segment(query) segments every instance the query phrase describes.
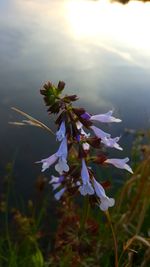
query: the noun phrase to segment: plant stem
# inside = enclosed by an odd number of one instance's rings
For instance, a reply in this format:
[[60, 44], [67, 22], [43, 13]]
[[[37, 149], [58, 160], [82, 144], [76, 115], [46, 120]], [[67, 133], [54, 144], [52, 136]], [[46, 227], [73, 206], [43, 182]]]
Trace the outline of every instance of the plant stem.
[[89, 197], [87, 196], [86, 195], [84, 199], [83, 210], [83, 214], [81, 218], [80, 227], [80, 232], [79, 230], [80, 235], [84, 232], [85, 226], [88, 216], [90, 206], [89, 205]]
[[109, 224], [111, 229], [114, 243], [114, 247], [115, 257], [115, 267], [116, 267], [120, 266], [118, 264], [118, 248], [117, 241], [114, 229], [112, 224], [111, 219], [109, 212], [110, 211], [106, 211], [105, 213]]

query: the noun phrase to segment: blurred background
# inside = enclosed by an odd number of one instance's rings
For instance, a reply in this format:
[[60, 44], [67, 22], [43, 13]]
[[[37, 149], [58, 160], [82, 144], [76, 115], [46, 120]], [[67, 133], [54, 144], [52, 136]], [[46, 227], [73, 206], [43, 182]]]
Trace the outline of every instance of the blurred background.
[[[10, 121], [16, 121], [24, 119], [10, 108], [16, 107], [47, 124], [51, 128], [55, 129], [52, 118], [48, 116], [39, 90], [46, 81], [51, 80], [56, 86], [59, 80], [65, 81], [66, 85], [65, 93], [77, 94], [80, 98], [78, 105], [83, 106], [92, 114], [106, 113], [109, 109], [114, 109], [114, 115], [122, 119], [123, 123], [104, 128], [111, 132], [114, 137], [122, 135], [121, 146], [125, 147], [125, 154], [129, 153], [130, 144], [133, 140], [124, 134], [124, 128], [141, 129], [148, 129], [150, 125], [150, 41], [149, 33], [150, 17], [150, 4], [132, 1], [125, 5], [116, 2], [110, 3], [104, 0], [94, 1], [82, 0], [20, 0], [0, 0], [0, 119], [1, 123], [0, 132], [0, 176], [4, 176], [6, 164], [14, 160], [14, 174], [17, 187], [22, 196], [29, 198], [32, 194], [34, 183], [41, 170], [41, 166], [35, 164], [34, 162], [46, 157], [55, 152], [56, 147], [55, 138], [42, 130], [32, 127], [21, 128], [9, 124]], [[123, 153], [118, 152], [119, 157], [123, 157]]]

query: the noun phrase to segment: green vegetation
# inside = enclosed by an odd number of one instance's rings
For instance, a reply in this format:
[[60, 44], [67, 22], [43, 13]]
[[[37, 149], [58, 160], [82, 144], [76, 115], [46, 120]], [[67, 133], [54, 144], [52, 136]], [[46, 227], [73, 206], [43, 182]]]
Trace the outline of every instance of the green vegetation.
[[[115, 266], [124, 267], [146, 267], [150, 266], [150, 170], [150, 147], [148, 143], [149, 137], [149, 133], [137, 133], [132, 150], [132, 158], [134, 169], [134, 174], [127, 179], [123, 187], [118, 189], [116, 193], [116, 205], [111, 210], [111, 214], [102, 212], [98, 209], [90, 209], [86, 198], [83, 206], [77, 200], [76, 202], [70, 197], [64, 196], [60, 202], [56, 205], [55, 216], [52, 215], [49, 197], [50, 192], [45, 192], [45, 188], [49, 187], [45, 176], [38, 177], [36, 186], [40, 201], [39, 203], [29, 200], [28, 203], [24, 203], [24, 208], [12, 203], [17, 203], [15, 196], [13, 187], [13, 163], [7, 165], [7, 175], [4, 180], [5, 182], [5, 190], [1, 196], [0, 209], [1, 224], [0, 231], [0, 267], [58, 267], [111, 267]], [[115, 265], [115, 252], [118, 259]]]

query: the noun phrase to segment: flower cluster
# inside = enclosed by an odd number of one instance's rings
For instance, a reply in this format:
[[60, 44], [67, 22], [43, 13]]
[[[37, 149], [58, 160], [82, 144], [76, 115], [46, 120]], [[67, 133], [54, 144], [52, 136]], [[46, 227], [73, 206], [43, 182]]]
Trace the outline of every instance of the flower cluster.
[[[118, 168], [126, 170], [133, 174], [131, 167], [126, 163], [130, 160], [127, 158], [120, 159], [114, 158], [107, 158], [102, 149], [103, 147], [114, 148], [119, 150], [123, 150], [121, 146], [118, 144], [120, 137], [112, 138], [110, 134], [95, 126], [94, 123], [96, 121], [100, 123], [111, 123], [113, 122], [118, 123], [122, 121], [118, 118], [114, 117], [112, 110], [104, 114], [94, 115], [90, 115], [85, 109], [81, 108], [73, 107], [72, 102], [78, 100], [76, 95], [67, 96], [69, 95], [61, 96], [63, 90], [65, 86], [65, 82], [59, 82], [57, 88], [49, 82], [41, 89], [41, 93], [44, 97], [45, 102], [48, 107], [48, 112], [58, 114], [56, 121], [58, 129], [56, 132], [56, 139], [60, 144], [58, 150], [47, 158], [37, 161], [37, 163], [42, 163], [42, 172], [43, 172], [56, 162], [55, 169], [58, 174], [58, 178], [52, 175], [50, 182], [55, 192], [55, 199], [58, 200], [62, 197], [64, 193], [73, 195], [79, 193], [84, 196], [87, 195], [92, 198], [102, 211], [106, 211], [110, 207], [114, 206], [115, 202], [114, 198], [109, 198], [106, 194], [103, 184], [97, 181], [91, 167], [89, 165], [92, 163], [98, 164], [104, 166], [108, 164], [111, 164]], [[91, 131], [88, 134], [85, 130]]]

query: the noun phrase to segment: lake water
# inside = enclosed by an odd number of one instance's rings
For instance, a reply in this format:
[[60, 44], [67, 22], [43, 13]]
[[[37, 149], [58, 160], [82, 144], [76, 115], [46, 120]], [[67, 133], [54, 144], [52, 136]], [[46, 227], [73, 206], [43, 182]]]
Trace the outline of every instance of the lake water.
[[[54, 84], [63, 79], [66, 83], [66, 93], [74, 93], [80, 96], [79, 106], [84, 106], [90, 113], [103, 113], [114, 108], [114, 114], [122, 119], [123, 123], [109, 126], [108, 130], [115, 135], [119, 135], [123, 133], [124, 128], [132, 128], [136, 129], [149, 128], [150, 124], [150, 39], [149, 35], [150, 15], [150, 4], [136, 3], [131, 3], [125, 6], [117, 3], [110, 4], [106, 1], [91, 1], [25, 0], [0, 0], [0, 7], [0, 117], [1, 122], [0, 133], [0, 171], [1, 175], [5, 173], [5, 166], [7, 162], [15, 160], [14, 176], [20, 192], [30, 196], [37, 176], [40, 172], [40, 166], [34, 165], [35, 161], [48, 156], [55, 151], [55, 139], [47, 133], [39, 129], [30, 127], [25, 128], [17, 127], [8, 124], [9, 121], [21, 120], [21, 116], [10, 110], [12, 106], [17, 107], [52, 127], [53, 123], [48, 117], [39, 90], [43, 83], [50, 79]], [[121, 144], [129, 148], [128, 139], [123, 136]], [[122, 157], [120, 151], [118, 156]]]

